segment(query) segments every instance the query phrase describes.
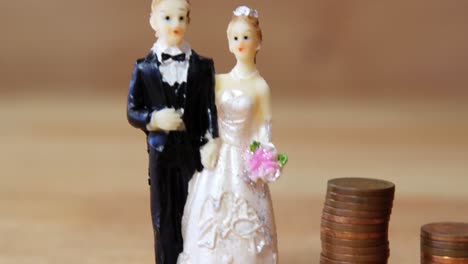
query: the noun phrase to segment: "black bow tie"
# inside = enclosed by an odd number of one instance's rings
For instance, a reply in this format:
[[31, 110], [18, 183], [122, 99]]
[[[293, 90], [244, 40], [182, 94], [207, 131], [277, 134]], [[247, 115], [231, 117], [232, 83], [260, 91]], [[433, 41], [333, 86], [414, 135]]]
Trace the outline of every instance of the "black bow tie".
[[172, 59], [174, 61], [178, 61], [180, 62], [185, 61], [186, 56], [185, 53], [183, 53], [176, 55], [173, 56], [165, 53], [162, 53], [161, 57], [162, 57], [163, 62], [169, 59]]

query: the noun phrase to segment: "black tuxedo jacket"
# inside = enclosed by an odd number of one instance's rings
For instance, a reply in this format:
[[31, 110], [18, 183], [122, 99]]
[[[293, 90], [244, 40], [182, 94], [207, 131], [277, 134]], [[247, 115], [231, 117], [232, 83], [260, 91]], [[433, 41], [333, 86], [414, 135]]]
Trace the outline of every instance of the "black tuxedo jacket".
[[[213, 138], [218, 137], [217, 112], [215, 104], [214, 81], [214, 65], [212, 60], [198, 55], [193, 49], [189, 62], [189, 66], [187, 78], [186, 96], [184, 110], [183, 119], [188, 137], [193, 147], [197, 149], [197, 154], [199, 148], [207, 142], [206, 133], [209, 132]], [[153, 148], [159, 152], [165, 151], [168, 134], [164, 131], [148, 131], [146, 127], [150, 121], [152, 112], [156, 110], [160, 110], [164, 108], [171, 107], [167, 101], [167, 90], [163, 89], [162, 77], [158, 67], [157, 55], [150, 51], [146, 58], [137, 60], [133, 72], [129, 87], [127, 103], [127, 116], [128, 120], [131, 125], [144, 131], [147, 136], [148, 147]], [[199, 163], [199, 155], [197, 158]]]

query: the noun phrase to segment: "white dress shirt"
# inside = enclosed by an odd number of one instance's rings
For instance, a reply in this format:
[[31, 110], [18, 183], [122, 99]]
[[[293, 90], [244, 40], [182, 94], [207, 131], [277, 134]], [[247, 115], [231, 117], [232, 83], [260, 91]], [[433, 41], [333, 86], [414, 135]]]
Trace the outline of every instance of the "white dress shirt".
[[[159, 67], [162, 76], [162, 80], [172, 86], [177, 82], [177, 83], [181, 84], [187, 81], [187, 77], [189, 65], [189, 60], [192, 53], [190, 45], [184, 41], [180, 48], [176, 46], [169, 47], [159, 40], [158, 39], [153, 46], [151, 50], [156, 54], [158, 59], [161, 64]], [[170, 59], [163, 61], [162, 58], [162, 52], [173, 56], [183, 53], [185, 54], [185, 60], [181, 62]]]

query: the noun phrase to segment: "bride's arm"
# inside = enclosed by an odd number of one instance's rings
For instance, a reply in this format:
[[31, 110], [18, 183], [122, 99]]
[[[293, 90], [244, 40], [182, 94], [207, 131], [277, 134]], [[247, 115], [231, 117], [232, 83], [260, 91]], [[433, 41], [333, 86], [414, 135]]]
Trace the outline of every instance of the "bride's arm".
[[220, 74], [216, 74], [215, 77], [215, 96], [219, 94], [221, 86], [220, 83], [221, 76]]
[[272, 136], [271, 130], [272, 126], [272, 113], [271, 100], [270, 89], [267, 83], [264, 81], [258, 86], [258, 93], [257, 98], [259, 107], [258, 108], [256, 120], [258, 120], [258, 129], [256, 135], [256, 139], [262, 143], [267, 143], [271, 142]]

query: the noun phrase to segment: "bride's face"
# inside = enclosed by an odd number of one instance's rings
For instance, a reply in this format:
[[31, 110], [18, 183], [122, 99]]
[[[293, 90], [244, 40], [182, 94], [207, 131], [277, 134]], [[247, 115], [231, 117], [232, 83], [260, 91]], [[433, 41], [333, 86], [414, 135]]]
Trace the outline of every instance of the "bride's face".
[[228, 34], [229, 48], [231, 52], [235, 55], [238, 60], [253, 60], [260, 45], [258, 37], [255, 31], [250, 24], [241, 19], [236, 21], [231, 24], [230, 29]]

